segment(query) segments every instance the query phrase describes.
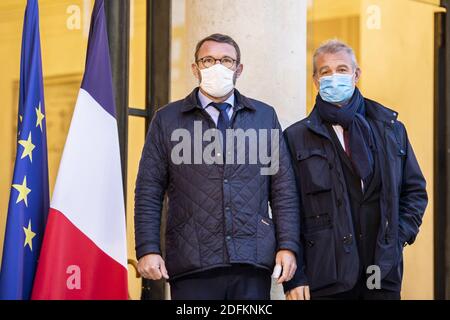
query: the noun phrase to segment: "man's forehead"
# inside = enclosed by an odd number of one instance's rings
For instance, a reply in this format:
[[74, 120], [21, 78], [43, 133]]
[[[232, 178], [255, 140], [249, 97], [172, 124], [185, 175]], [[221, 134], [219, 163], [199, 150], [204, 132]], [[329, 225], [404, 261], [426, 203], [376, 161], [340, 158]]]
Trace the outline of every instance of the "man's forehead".
[[202, 45], [199, 51], [199, 56], [209, 56], [207, 55], [216, 56], [229, 56], [233, 58], [237, 57], [236, 56], [236, 51], [233, 45], [226, 43], [221, 43], [213, 41], [207, 41], [202, 44]]
[[339, 51], [341, 52], [333, 53], [326, 53], [319, 55], [317, 59], [317, 63], [319, 67], [325, 67], [331, 65], [347, 65], [351, 66], [352, 64], [352, 60], [349, 54], [343, 51]]

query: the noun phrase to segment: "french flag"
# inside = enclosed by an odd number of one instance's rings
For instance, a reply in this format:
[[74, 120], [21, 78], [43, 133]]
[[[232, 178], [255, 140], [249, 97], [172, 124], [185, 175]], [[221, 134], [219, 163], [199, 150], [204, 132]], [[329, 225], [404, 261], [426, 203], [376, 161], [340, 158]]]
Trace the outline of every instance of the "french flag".
[[104, 299], [111, 300], [128, 298], [127, 283], [127, 263], [125, 213], [118, 134], [113, 93], [111, 69], [104, 6], [104, 0], [96, 0], [92, 14], [85, 72], [62, 157], [51, 203], [48, 219], [32, 293], [32, 299]]

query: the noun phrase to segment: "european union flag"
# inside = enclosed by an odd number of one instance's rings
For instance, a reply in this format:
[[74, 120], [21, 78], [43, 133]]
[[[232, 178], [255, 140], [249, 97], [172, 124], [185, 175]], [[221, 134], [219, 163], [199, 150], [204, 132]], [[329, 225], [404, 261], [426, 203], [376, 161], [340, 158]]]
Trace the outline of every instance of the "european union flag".
[[18, 127], [17, 150], [12, 184], [11, 188], [0, 278], [0, 299], [26, 299], [30, 298], [39, 253], [49, 207], [48, 171], [45, 116], [40, 42], [38, 0], [28, 0], [24, 20], [21, 59], [20, 88], [18, 116]]

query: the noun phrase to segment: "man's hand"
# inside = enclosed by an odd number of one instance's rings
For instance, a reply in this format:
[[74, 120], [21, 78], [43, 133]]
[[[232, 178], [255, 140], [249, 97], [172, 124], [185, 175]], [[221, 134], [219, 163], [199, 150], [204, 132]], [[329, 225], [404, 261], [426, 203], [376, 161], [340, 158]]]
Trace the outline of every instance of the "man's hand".
[[282, 273], [280, 277], [274, 273], [274, 277], [278, 279], [277, 283], [280, 284], [284, 282], [289, 281], [293, 278], [297, 267], [295, 254], [289, 250], [279, 250], [276, 255], [276, 265], [274, 270], [278, 270], [282, 269]]
[[157, 254], [149, 254], [140, 258], [138, 262], [138, 271], [141, 275], [144, 278], [152, 280], [160, 280], [163, 276], [165, 279], [169, 279], [168, 273], [166, 268], [165, 263], [161, 256]]
[[309, 286], [300, 286], [291, 290], [286, 293], [286, 300], [310, 300], [310, 295]]

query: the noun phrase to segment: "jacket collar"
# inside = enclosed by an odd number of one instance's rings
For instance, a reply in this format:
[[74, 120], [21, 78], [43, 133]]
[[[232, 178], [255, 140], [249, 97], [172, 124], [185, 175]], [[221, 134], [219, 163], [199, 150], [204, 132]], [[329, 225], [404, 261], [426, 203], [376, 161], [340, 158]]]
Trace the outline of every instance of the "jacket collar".
[[[383, 106], [376, 102], [365, 98], [364, 100], [366, 104], [366, 117], [383, 122], [392, 125], [396, 122], [399, 114], [395, 111]], [[329, 134], [318, 111], [315, 106], [310, 115], [305, 119], [305, 123], [308, 128], [314, 132], [325, 137], [330, 138]]]
[[367, 117], [376, 120], [384, 122], [392, 125], [393, 124], [397, 121], [398, 117], [398, 112], [383, 106], [380, 104], [374, 101], [369, 99], [365, 99]]
[[318, 110], [315, 106], [314, 108], [310, 114], [305, 120], [305, 125], [312, 131], [329, 139], [331, 139], [330, 135], [329, 135], [328, 131], [323, 123], [323, 121], [319, 114]]
[[[198, 94], [199, 88], [197, 87], [184, 99], [181, 111], [182, 113], [191, 111], [195, 109], [202, 109], [198, 100]], [[254, 103], [248, 98], [243, 95], [236, 89], [234, 89], [235, 99], [235, 103], [234, 110], [237, 111], [246, 108], [252, 111], [256, 110]]]

